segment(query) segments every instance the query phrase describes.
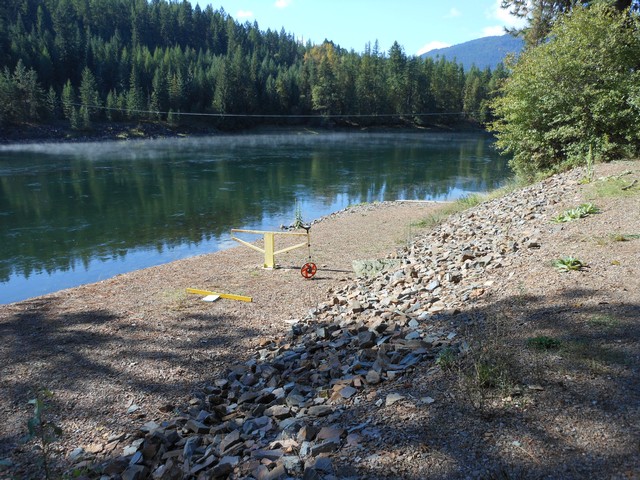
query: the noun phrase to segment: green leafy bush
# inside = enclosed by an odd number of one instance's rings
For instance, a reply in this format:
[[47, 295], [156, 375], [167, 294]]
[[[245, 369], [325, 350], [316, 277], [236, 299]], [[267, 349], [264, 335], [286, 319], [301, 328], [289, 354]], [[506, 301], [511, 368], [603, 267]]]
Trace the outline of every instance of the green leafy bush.
[[557, 269], [564, 272], [570, 271], [574, 270], [575, 271], [583, 269], [586, 265], [578, 259], [572, 256], [568, 256], [555, 260], [552, 265]]
[[504, 152], [513, 155], [511, 165], [519, 176], [532, 179], [541, 172], [550, 172], [582, 164], [589, 158], [604, 161], [636, 154], [640, 151], [640, 130], [636, 127], [640, 122], [640, 76], [636, 62], [640, 55], [639, 19], [637, 14], [621, 13], [600, 3], [587, 7], [578, 7], [555, 23], [547, 42], [527, 50], [520, 58], [502, 88], [502, 95], [494, 101], [493, 106], [497, 120], [491, 125], [497, 136], [497, 146]]
[[537, 350], [551, 350], [558, 349], [561, 344], [560, 340], [551, 337], [545, 336], [538, 336], [527, 339], [527, 347]]
[[554, 218], [553, 221], [556, 223], [562, 223], [585, 217], [594, 214], [599, 213], [599, 209], [595, 205], [591, 203], [585, 203], [575, 208], [567, 210], [562, 213]]

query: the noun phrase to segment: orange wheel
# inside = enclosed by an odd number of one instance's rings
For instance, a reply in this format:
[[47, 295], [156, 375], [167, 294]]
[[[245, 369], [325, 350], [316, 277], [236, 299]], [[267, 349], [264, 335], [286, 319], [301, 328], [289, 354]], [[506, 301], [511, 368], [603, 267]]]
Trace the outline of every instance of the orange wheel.
[[313, 263], [307, 263], [301, 268], [301, 272], [302, 276], [308, 279], [312, 278], [316, 273], [317, 271], [317, 266]]

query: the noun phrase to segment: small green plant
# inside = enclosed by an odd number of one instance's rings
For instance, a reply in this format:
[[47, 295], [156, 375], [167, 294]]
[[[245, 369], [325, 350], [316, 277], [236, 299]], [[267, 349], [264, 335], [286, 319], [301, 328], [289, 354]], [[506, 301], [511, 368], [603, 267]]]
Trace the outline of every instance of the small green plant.
[[578, 271], [588, 266], [578, 259], [572, 256], [568, 256], [556, 260], [553, 262], [553, 266], [560, 271], [564, 272], [573, 271]]
[[586, 160], [586, 172], [585, 176], [581, 179], [580, 183], [583, 184], [591, 183], [593, 181], [594, 171], [594, 164], [593, 149], [591, 144], [589, 146], [588, 154]]
[[455, 363], [455, 353], [450, 347], [446, 347], [440, 351], [436, 358], [435, 363], [440, 366], [444, 370], [448, 370], [452, 369]]
[[302, 215], [302, 209], [300, 203], [296, 201], [295, 215], [293, 225], [292, 223], [292, 228], [294, 229], [303, 228], [305, 225]]
[[458, 384], [464, 397], [466, 397], [472, 406], [484, 414], [490, 414], [500, 398], [511, 395], [519, 382], [521, 371], [518, 353], [518, 348], [511, 340], [511, 325], [506, 317], [496, 316], [491, 316], [484, 318], [478, 318], [465, 334], [469, 341], [468, 348], [456, 357], [454, 368], [458, 373]]
[[498, 382], [499, 376], [499, 371], [497, 367], [487, 362], [479, 362], [474, 365], [475, 380], [478, 386], [482, 388], [492, 388], [496, 387], [500, 383]]
[[53, 397], [53, 393], [46, 389], [40, 389], [37, 393], [35, 398], [31, 399], [28, 403], [34, 407], [33, 416], [27, 421], [28, 433], [24, 439], [27, 442], [33, 440], [37, 442], [41, 452], [41, 460], [44, 471], [45, 477], [47, 479], [51, 478], [50, 463], [50, 456], [51, 444], [56, 441], [62, 433], [61, 428], [51, 421], [47, 420], [45, 415], [47, 408], [46, 402]]
[[599, 209], [592, 203], [585, 203], [573, 209], [570, 209], [565, 211], [552, 220], [556, 223], [563, 223], [582, 218], [598, 213], [599, 213]]
[[557, 339], [551, 337], [545, 336], [538, 336], [527, 339], [527, 347], [537, 350], [552, 350], [557, 349], [561, 346], [561, 341]]

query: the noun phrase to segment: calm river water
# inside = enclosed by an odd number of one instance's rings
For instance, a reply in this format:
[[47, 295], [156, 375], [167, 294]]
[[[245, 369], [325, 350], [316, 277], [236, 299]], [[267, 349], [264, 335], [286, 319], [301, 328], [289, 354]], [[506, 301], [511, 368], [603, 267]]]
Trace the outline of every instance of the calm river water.
[[107, 278], [117, 274], [237, 245], [229, 239], [230, 228], [278, 229], [279, 225], [293, 223], [297, 204], [305, 220], [311, 220], [353, 204], [396, 199], [446, 200], [499, 187], [510, 173], [506, 163], [491, 147], [491, 138], [481, 134], [444, 134], [422, 133], [394, 134], [332, 134], [219, 136], [203, 138], [73, 144], [0, 145], [0, 303], [7, 303]]

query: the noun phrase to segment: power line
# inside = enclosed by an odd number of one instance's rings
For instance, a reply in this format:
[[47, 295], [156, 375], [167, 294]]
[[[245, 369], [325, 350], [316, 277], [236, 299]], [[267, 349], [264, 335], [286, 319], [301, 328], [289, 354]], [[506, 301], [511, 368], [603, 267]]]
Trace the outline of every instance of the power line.
[[467, 115], [467, 112], [450, 112], [436, 113], [432, 112], [424, 113], [399, 113], [393, 114], [389, 113], [377, 114], [249, 114], [227, 113], [199, 113], [195, 112], [163, 111], [132, 109], [125, 109], [95, 105], [88, 105], [80, 103], [68, 102], [63, 102], [63, 104], [87, 108], [131, 113], [155, 115], [172, 115], [202, 117], [207, 117], [222, 118], [226, 117], [235, 118], [343, 118], [381, 118], [411, 116], [416, 117], [439, 116]]

